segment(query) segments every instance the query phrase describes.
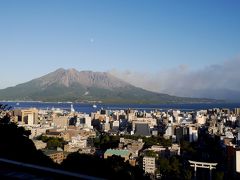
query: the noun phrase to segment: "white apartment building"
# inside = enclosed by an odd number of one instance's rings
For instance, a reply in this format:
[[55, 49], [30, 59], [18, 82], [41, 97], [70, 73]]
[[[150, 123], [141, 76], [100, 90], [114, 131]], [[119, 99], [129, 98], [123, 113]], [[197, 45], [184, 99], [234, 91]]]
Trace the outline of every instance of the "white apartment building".
[[85, 126], [88, 128], [93, 129], [93, 127], [91, 123], [92, 123], [92, 121], [91, 117], [87, 116], [85, 116]]
[[143, 171], [144, 169], [145, 173], [154, 174], [156, 169], [155, 160], [155, 158], [153, 157], [144, 157], [143, 160]]

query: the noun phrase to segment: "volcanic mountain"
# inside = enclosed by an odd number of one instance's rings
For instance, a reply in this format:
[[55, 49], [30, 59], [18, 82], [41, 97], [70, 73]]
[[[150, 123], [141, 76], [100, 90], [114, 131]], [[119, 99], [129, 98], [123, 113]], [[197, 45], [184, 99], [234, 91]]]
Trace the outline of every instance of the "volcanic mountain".
[[4, 89], [0, 90], [0, 100], [29, 101], [49, 101], [53, 102], [62, 101], [83, 102], [100, 101], [106, 103], [182, 103], [205, 102], [213, 102], [216, 100], [205, 99], [201, 99], [181, 97], [172, 96], [165, 94], [158, 93], [145, 90], [134, 86], [117, 78], [110, 74], [105, 72], [80, 71], [80, 72], [74, 69], [70, 69], [66, 70], [61, 68], [57, 70], [39, 78], [32, 80], [28, 82]]

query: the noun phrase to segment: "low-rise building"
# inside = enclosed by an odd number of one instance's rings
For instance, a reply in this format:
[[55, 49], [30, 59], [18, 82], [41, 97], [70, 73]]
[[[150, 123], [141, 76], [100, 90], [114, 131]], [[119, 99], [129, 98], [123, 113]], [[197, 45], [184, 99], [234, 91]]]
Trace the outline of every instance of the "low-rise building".
[[143, 160], [143, 170], [146, 172], [144, 173], [154, 174], [156, 169], [155, 158], [156, 157], [144, 157]]
[[46, 133], [48, 129], [49, 130], [53, 128], [51, 127], [48, 126], [44, 127], [27, 127], [26, 129], [30, 130], [31, 132], [31, 136], [30, 134], [29, 138], [32, 139], [36, 137], [40, 136]]
[[66, 141], [70, 141], [70, 136], [68, 132], [66, 131], [60, 131], [56, 130], [52, 129], [54, 130], [48, 130], [45, 135], [45, 136], [50, 137], [62, 138]]
[[143, 148], [144, 142], [143, 143], [142, 139], [134, 140], [130, 139], [120, 138], [119, 149], [125, 149], [129, 150], [132, 154], [133, 157], [138, 157], [138, 155], [139, 151]]
[[67, 116], [53, 116], [53, 125], [57, 127], [58, 128], [66, 128], [68, 124], [68, 121], [69, 117]]
[[43, 151], [45, 155], [46, 155], [51, 158], [54, 162], [59, 164], [63, 162], [64, 158], [64, 154], [63, 151], [48, 150], [44, 150], [46, 151]]
[[172, 144], [172, 146], [168, 147], [154, 145], [150, 148], [146, 149], [152, 151], [153, 151], [157, 153], [158, 153], [159, 156], [164, 157], [169, 157], [177, 155], [180, 155], [180, 146], [177, 144]]

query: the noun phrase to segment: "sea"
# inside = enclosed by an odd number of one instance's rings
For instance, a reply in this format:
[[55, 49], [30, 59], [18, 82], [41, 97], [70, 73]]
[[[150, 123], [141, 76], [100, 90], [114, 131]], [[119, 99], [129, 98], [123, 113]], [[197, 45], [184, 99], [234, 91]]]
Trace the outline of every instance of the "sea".
[[0, 102], [0, 104], [6, 105], [12, 109], [22, 109], [31, 108], [46, 109], [59, 108], [68, 111], [70, 111], [72, 105], [75, 111], [78, 112], [89, 114], [92, 112], [95, 112], [102, 109], [107, 110], [121, 110], [132, 109], [142, 111], [150, 112], [155, 110], [166, 111], [170, 109], [176, 109], [187, 112], [188, 111], [204, 110], [208, 109], [217, 108], [227, 108], [232, 110], [235, 108], [240, 108], [240, 103], [199, 103], [177, 104], [105, 104], [101, 103], [95, 104], [80, 103], [64, 102], [56, 102], [58, 103], [52, 102]]

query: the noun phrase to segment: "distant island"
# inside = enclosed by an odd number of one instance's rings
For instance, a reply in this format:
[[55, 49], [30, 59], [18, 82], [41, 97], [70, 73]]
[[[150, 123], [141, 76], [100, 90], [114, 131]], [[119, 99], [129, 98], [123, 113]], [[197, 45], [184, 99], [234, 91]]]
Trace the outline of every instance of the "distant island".
[[166, 94], [153, 92], [140, 88], [134, 86], [124, 81], [119, 79], [108, 73], [104, 72], [80, 71], [80, 72], [74, 69], [67, 69], [67, 70], [60, 68], [55, 71], [36, 79], [15, 86], [0, 90], [0, 100], [11, 101], [31, 101], [54, 102], [92, 102], [115, 103], [157, 104], [162, 103], [209, 103], [224, 102], [219, 100], [204, 98], [197, 98], [181, 97], [173, 96]]

